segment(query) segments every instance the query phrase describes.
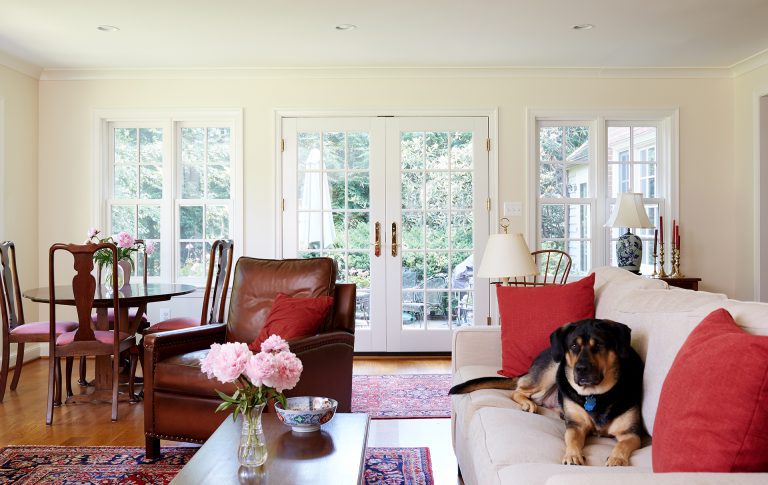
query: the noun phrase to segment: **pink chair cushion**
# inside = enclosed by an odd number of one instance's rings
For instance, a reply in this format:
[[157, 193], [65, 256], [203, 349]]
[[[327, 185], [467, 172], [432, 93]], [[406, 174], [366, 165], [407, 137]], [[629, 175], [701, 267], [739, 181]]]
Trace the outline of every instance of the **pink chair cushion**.
[[[96, 330], [94, 333], [97, 341], [104, 344], [111, 345], [113, 342], [113, 331], [104, 331]], [[71, 331], [63, 334], [58, 337], [56, 343], [57, 346], [61, 346], [71, 344], [74, 340], [75, 332]], [[131, 336], [126, 333], [120, 332], [119, 337], [121, 341]]]
[[[114, 322], [114, 308], [107, 308], [107, 317], [109, 322]], [[129, 318], [134, 319], [138, 312], [138, 308], [133, 307], [128, 309]], [[97, 316], [95, 313], [91, 318], [94, 323], [97, 322]], [[142, 316], [142, 320], [146, 322], [146, 316]]]
[[[41, 335], [48, 336], [50, 331], [50, 326], [49, 322], [33, 322], [23, 324], [13, 329], [10, 333], [13, 335]], [[56, 322], [55, 327], [55, 333], [58, 335], [75, 330], [78, 326], [77, 322], [67, 321], [63, 321], [61, 322]]]
[[194, 327], [200, 325], [200, 320], [192, 317], [179, 317], [177, 318], [173, 318], [159, 322], [150, 326], [144, 333], [146, 334], [180, 329]]

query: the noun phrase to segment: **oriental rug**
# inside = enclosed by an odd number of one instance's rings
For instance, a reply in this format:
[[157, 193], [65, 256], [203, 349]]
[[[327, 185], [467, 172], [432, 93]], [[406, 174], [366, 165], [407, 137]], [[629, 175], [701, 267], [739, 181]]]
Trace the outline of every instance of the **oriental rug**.
[[366, 412], [373, 419], [418, 418], [443, 418], [450, 417], [450, 399], [448, 392], [451, 386], [451, 374], [420, 374], [418, 375], [353, 375], [352, 394], [352, 412]]
[[432, 472], [429, 448], [367, 448], [365, 458], [364, 485], [389, 485], [393, 484], [404, 485], [433, 485], [434, 481]]

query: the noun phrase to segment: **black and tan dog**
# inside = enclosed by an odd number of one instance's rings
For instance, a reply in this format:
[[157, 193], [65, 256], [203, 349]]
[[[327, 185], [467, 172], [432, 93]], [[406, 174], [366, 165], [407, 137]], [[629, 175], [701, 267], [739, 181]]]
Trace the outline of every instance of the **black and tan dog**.
[[487, 377], [471, 380], [453, 387], [449, 394], [461, 394], [480, 389], [513, 389], [512, 398], [524, 411], [535, 412], [539, 406], [555, 393], [566, 425], [565, 439], [566, 449], [561, 463], [571, 465], [585, 465], [585, 459], [582, 453], [586, 436], [592, 433], [616, 438], [618, 442], [606, 462], [607, 466], [628, 466], [631, 453], [640, 447], [644, 430], [641, 418], [641, 407], [643, 363], [630, 344], [630, 329], [626, 325], [608, 320], [588, 319], [568, 324], [554, 331], [550, 337], [551, 346], [539, 354], [526, 374], [518, 378]]

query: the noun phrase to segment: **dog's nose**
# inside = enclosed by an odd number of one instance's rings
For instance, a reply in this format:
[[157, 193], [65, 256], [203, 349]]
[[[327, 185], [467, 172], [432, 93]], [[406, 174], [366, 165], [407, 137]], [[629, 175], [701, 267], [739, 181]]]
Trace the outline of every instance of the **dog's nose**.
[[588, 371], [588, 366], [585, 364], [587, 363], [577, 362], [574, 367], [574, 370], [578, 373], [583, 373]]

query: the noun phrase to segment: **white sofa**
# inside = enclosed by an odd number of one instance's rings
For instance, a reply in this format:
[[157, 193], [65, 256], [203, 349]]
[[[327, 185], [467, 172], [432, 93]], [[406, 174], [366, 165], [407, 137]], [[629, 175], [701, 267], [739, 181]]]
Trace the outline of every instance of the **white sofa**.
[[[690, 473], [652, 474], [651, 439], [633, 454], [628, 467], [603, 467], [615, 441], [609, 438], [589, 437], [584, 450], [588, 466], [566, 466], [560, 464], [564, 449], [564, 424], [557, 412], [545, 409], [541, 415], [523, 412], [509, 397], [509, 391], [482, 390], [452, 397], [452, 425], [454, 448], [465, 485], [527, 484], [568, 485], [653, 484], [768, 484], [768, 474], [736, 474]], [[596, 317], [615, 320], [631, 326], [633, 346], [645, 360], [643, 418], [651, 436], [662, 384], [676, 354], [690, 332], [707, 314], [720, 307], [726, 308], [747, 332], [768, 336], [768, 304], [730, 300], [725, 295], [670, 288], [662, 281], [639, 277], [618, 268], [605, 267], [595, 270]], [[494, 326], [459, 329], [454, 335], [452, 359], [453, 382], [457, 383], [483, 376], [494, 376], [501, 367], [500, 328]]]

